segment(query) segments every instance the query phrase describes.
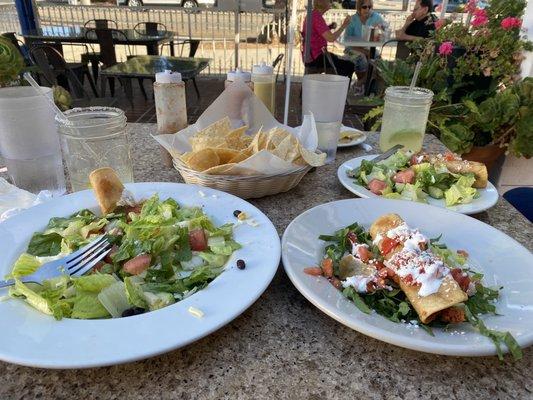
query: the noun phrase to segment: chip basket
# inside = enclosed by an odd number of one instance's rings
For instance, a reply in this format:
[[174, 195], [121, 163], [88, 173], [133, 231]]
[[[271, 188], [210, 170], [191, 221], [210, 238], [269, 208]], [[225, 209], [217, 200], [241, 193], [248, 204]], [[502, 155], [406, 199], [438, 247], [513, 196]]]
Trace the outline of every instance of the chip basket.
[[173, 159], [174, 166], [181, 175], [186, 183], [204, 186], [230, 193], [244, 199], [253, 198], [258, 198], [276, 194], [288, 191], [297, 186], [303, 176], [313, 167], [309, 166], [304, 166], [290, 172], [277, 174], [267, 175], [233, 176], [235, 175], [209, 175], [191, 169], [178, 159]]

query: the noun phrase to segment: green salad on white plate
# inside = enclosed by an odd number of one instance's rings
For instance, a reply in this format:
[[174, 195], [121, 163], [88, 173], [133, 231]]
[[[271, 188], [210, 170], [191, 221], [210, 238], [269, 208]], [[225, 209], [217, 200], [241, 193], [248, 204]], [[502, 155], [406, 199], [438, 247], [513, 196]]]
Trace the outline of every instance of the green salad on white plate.
[[487, 186], [487, 171], [485, 165], [476, 162], [464, 161], [451, 154], [415, 154], [409, 151], [399, 150], [387, 159], [377, 162], [370, 160], [362, 160], [359, 167], [348, 171], [348, 176], [354, 178], [356, 183], [364, 187], [374, 194], [385, 198], [408, 200], [427, 203], [429, 198], [444, 200], [446, 207], [470, 203], [480, 196], [479, 189]]
[[[17, 259], [8, 278], [14, 278], [17, 282], [9, 289], [9, 296], [24, 300], [34, 308], [59, 320], [63, 318], [88, 319], [115, 318], [135, 315], [165, 307], [181, 300], [204, 288], [223, 271], [225, 265], [233, 252], [241, 247], [233, 238], [233, 223], [216, 226], [200, 207], [182, 207], [172, 198], [161, 200], [157, 194], [139, 204], [116, 207], [112, 212], [99, 216], [86, 208], [68, 217], [51, 218], [44, 231], [34, 233], [25, 252]], [[113, 245], [111, 252], [90, 274], [79, 277], [64, 275], [44, 281], [40, 284], [24, 283], [19, 279], [33, 273], [44, 263], [70, 254], [104, 233]]]

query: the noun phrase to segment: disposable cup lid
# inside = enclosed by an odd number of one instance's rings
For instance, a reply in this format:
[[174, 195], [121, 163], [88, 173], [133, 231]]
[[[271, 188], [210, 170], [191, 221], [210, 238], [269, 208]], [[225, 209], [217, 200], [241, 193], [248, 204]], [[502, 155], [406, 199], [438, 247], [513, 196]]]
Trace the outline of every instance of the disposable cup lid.
[[182, 78], [181, 73], [177, 72], [174, 72], [170, 70], [165, 70], [164, 72], [160, 72], [155, 74], [157, 84], [158, 83], [180, 83], [182, 82]]
[[264, 62], [261, 62], [261, 64], [255, 65], [252, 68], [252, 73], [255, 74], [273, 74], [274, 69], [273, 68], [272, 66], [268, 65]]

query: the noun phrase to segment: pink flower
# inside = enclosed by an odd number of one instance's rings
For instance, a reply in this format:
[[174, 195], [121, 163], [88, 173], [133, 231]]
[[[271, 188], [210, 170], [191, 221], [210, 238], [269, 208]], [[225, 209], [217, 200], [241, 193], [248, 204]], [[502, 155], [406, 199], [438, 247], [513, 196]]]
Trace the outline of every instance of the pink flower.
[[475, 0], [469, 0], [467, 4], [465, 6], [465, 11], [469, 13], [473, 13], [476, 9], [477, 8], [476, 5], [477, 1]]
[[501, 27], [505, 30], [510, 30], [514, 28], [520, 28], [522, 24], [522, 20], [520, 18], [512, 17], [506, 17], [508, 18], [504, 18], [501, 22]]
[[478, 9], [473, 12], [473, 16], [472, 23], [471, 21], [472, 26], [477, 27], [482, 26], [488, 23], [488, 19], [487, 12], [483, 9]]
[[435, 21], [434, 26], [435, 24], [435, 29], [438, 30], [447, 23], [446, 19], [439, 19]]
[[445, 42], [443, 42], [439, 47], [439, 54], [442, 56], [447, 56], [452, 54], [453, 50], [453, 43], [449, 41]]

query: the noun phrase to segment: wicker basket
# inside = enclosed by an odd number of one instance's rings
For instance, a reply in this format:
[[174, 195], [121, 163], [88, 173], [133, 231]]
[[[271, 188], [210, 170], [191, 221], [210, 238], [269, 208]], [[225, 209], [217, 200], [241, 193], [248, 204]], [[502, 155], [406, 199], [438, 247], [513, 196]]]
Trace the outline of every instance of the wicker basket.
[[269, 175], [236, 176], [230, 175], [208, 175], [191, 169], [178, 159], [173, 159], [174, 166], [179, 172], [186, 183], [201, 185], [233, 194], [244, 199], [251, 198], [258, 198], [285, 192], [295, 187], [303, 177], [312, 167], [307, 165], [289, 173], [284, 173]]

